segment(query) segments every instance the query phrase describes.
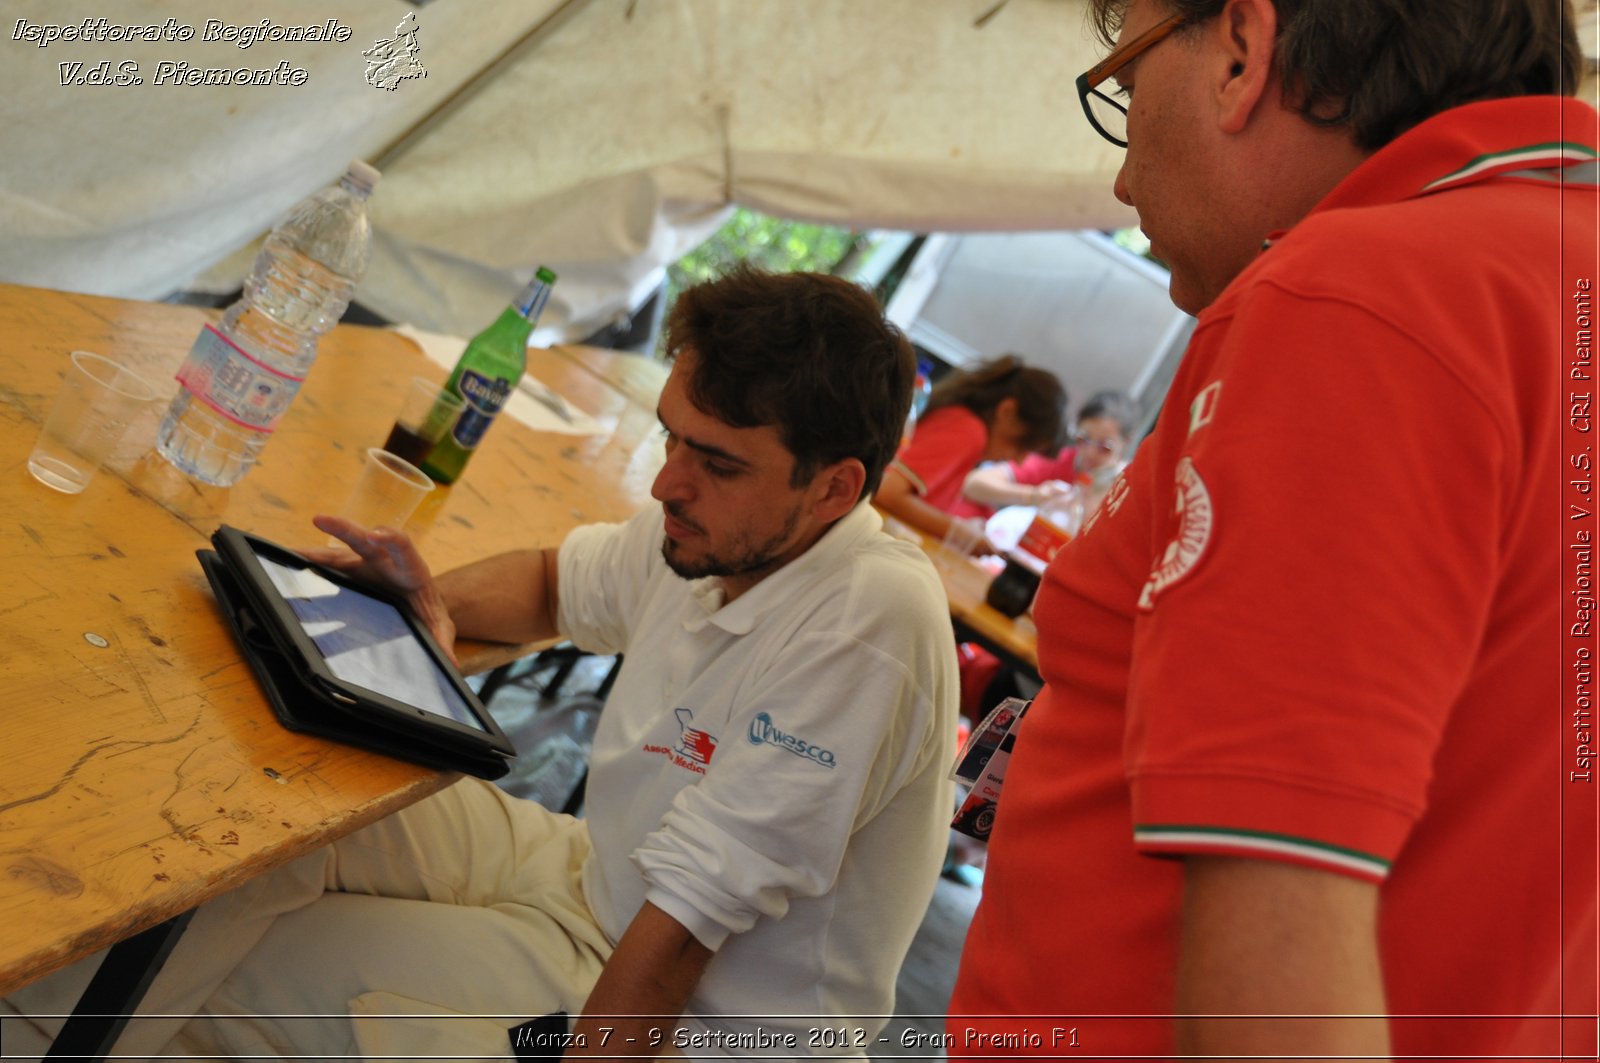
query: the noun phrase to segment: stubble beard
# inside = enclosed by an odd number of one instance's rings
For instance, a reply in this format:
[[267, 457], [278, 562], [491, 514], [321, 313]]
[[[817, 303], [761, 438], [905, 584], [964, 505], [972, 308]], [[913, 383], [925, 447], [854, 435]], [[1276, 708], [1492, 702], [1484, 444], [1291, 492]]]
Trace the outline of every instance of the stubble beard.
[[[709, 577], [742, 577], [767, 573], [777, 567], [798, 524], [801, 508], [795, 507], [788, 512], [782, 527], [777, 533], [753, 545], [742, 535], [735, 540], [731, 553], [725, 554], [710, 553], [692, 562], [676, 557], [673, 552], [680, 546], [669, 538], [663, 540], [662, 555], [669, 568], [679, 577], [689, 581]], [[699, 526], [687, 521], [669, 506], [666, 510], [673, 518], [698, 530]]]

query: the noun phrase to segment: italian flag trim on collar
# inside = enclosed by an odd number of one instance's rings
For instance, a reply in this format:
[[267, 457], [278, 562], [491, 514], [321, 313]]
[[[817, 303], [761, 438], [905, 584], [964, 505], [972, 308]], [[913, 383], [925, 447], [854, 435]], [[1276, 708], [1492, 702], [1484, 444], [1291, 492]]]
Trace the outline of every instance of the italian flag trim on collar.
[[1277, 858], [1343, 872], [1381, 883], [1389, 874], [1390, 862], [1373, 855], [1351, 849], [1287, 835], [1256, 831], [1180, 824], [1135, 825], [1134, 839], [1136, 846], [1156, 848], [1169, 851]]
[[1529, 176], [1518, 171], [1546, 171], [1595, 161], [1600, 155], [1593, 149], [1581, 144], [1565, 142], [1550, 142], [1482, 155], [1457, 170], [1436, 179], [1423, 187], [1420, 192], [1429, 193], [1491, 177], [1516, 175]]

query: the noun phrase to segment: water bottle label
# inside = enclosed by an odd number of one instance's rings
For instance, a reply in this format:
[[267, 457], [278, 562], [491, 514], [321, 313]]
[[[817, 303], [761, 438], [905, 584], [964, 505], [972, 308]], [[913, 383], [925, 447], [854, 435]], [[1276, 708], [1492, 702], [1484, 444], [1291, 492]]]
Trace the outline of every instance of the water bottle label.
[[454, 442], [464, 450], [472, 450], [477, 446], [498, 412], [503, 406], [510, 392], [511, 382], [499, 377], [488, 377], [470, 370], [464, 370], [456, 385], [468, 401], [451, 432]]
[[1072, 536], [1068, 530], [1041, 516], [1035, 516], [1017, 545], [1021, 549], [1046, 562], [1052, 561], [1058, 551], [1068, 543]]
[[305, 379], [283, 373], [263, 363], [230, 341], [211, 324], [202, 329], [175, 378], [195, 397], [229, 421], [264, 432], [271, 432], [296, 395]]

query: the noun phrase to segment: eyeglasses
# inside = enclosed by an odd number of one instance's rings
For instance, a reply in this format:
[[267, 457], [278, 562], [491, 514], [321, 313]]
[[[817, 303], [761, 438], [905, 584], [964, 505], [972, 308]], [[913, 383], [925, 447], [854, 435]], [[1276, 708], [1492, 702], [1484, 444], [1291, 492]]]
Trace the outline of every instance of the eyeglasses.
[[1106, 452], [1115, 452], [1122, 445], [1120, 439], [1115, 438], [1109, 439], [1097, 439], [1080, 432], [1072, 437], [1072, 441], [1078, 448], [1094, 448]]
[[1122, 68], [1165, 39], [1187, 21], [1187, 16], [1180, 14], [1171, 16], [1116, 49], [1076, 79], [1076, 86], [1083, 110], [1090, 123], [1099, 134], [1115, 145], [1126, 148], [1128, 144], [1126, 137], [1127, 110], [1118, 100], [1098, 90], [1098, 86], [1115, 76]]

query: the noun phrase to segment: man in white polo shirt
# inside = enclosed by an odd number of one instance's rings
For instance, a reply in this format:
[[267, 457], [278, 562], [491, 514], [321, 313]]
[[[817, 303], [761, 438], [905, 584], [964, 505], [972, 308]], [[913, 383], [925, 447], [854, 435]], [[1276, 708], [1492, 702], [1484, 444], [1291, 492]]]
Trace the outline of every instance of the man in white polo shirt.
[[[624, 524], [580, 528], [558, 548], [504, 554], [434, 578], [404, 535], [317, 518], [355, 550], [317, 557], [402, 590], [445, 646], [457, 635], [517, 642], [562, 634], [584, 648], [626, 656], [594, 742], [585, 822], [555, 815], [471, 778], [201, 909], [142, 1010], [200, 1013], [168, 1047], [217, 1053], [507, 1054], [518, 1024], [558, 1010], [576, 1014], [566, 1055], [865, 1055], [892, 1006], [895, 977], [938, 878], [949, 818], [957, 677], [947, 607], [934, 571], [916, 548], [888, 536], [868, 503], [905, 423], [916, 365], [908, 345], [861, 288], [824, 275], [739, 272], [684, 293], [667, 326], [674, 366], [659, 403], [667, 459], [652, 489], [661, 506]], [[154, 1021], [132, 1024], [118, 1051], [143, 1048], [173, 1034]], [[284, 1018], [334, 1012], [335, 1020]]]

